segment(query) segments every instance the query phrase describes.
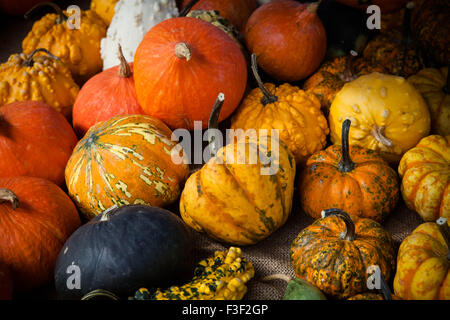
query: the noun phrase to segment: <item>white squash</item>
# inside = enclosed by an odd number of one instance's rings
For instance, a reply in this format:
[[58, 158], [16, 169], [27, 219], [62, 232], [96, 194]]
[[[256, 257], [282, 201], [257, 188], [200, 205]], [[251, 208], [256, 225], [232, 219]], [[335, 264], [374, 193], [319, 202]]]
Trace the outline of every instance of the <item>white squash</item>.
[[134, 60], [134, 55], [137, 48], [147, 31], [160, 22], [164, 20], [178, 16], [178, 11], [175, 0], [119, 0], [115, 6], [114, 15], [110, 25], [108, 28], [106, 38], [101, 39], [101, 55], [103, 62], [103, 70], [107, 69], [120, 64], [117, 54], [117, 47], [119, 43], [122, 47], [123, 53], [126, 60], [130, 62]]

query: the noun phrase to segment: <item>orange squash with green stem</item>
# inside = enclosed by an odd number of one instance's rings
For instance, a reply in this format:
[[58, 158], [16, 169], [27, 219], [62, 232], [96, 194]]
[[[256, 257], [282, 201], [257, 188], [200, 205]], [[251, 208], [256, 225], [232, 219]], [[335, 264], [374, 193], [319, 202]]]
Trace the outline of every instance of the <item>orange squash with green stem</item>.
[[355, 146], [349, 146], [348, 138], [351, 121], [347, 119], [342, 123], [342, 145], [333, 145], [328, 148], [313, 155], [309, 158], [303, 171], [300, 176], [299, 194], [302, 207], [307, 214], [315, 218], [319, 218], [322, 211], [328, 208], [335, 207], [340, 208], [352, 215], [372, 219], [378, 222], [382, 222], [395, 207], [399, 198], [399, 186], [396, 172], [375, 152], [366, 148]]

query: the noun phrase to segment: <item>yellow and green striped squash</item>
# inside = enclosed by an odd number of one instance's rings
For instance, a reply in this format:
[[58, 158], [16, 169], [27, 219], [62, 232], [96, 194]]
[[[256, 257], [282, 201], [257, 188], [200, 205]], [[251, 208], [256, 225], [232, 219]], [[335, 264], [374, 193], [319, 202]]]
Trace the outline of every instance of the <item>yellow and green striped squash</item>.
[[65, 170], [65, 176], [68, 192], [77, 205], [82, 214], [89, 219], [94, 217], [113, 205], [144, 204], [161, 207], [174, 202], [180, 194], [180, 184], [184, 182], [188, 173], [188, 164], [175, 164], [171, 158], [171, 152], [177, 143], [171, 140], [171, 131], [162, 121], [143, 115], [127, 115], [116, 117], [104, 122], [94, 125], [79, 142], [75, 148]]

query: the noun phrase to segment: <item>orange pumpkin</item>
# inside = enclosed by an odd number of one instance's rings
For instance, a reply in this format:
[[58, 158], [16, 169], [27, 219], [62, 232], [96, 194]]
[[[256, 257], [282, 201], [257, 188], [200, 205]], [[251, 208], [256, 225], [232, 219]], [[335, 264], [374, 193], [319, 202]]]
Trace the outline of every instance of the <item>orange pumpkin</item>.
[[220, 92], [224, 93], [226, 97], [219, 120], [224, 120], [235, 110], [244, 94], [247, 80], [247, 68], [245, 59], [238, 45], [224, 32], [210, 23], [198, 19], [187, 17], [167, 19], [154, 27], [146, 34], [136, 52], [134, 61], [135, 83], [138, 100], [145, 113], [163, 121], [171, 128], [194, 128], [194, 120], [202, 121], [202, 127], [206, 129], [211, 108]]
[[20, 176], [24, 175], [45, 178], [61, 186], [64, 184], [64, 172], [66, 164], [77, 142], [76, 136], [72, 128], [63, 115], [44, 103], [40, 102], [25, 101], [13, 103], [0, 108], [0, 177]]
[[248, 49], [257, 55], [260, 67], [267, 73], [278, 80], [289, 81], [296, 81], [304, 79], [317, 69], [325, 56], [327, 43], [325, 28], [317, 14], [319, 3], [303, 4], [289, 0], [281, 0], [268, 3], [260, 7], [250, 16], [245, 29], [245, 38]]
[[380, 222], [394, 209], [399, 198], [399, 185], [396, 172], [386, 163], [380, 155], [373, 151], [359, 146], [349, 146], [348, 138], [351, 121], [347, 119], [342, 123], [342, 146], [334, 145], [311, 156], [307, 162], [306, 167], [301, 175], [299, 191], [302, 208], [307, 214], [315, 218], [319, 218], [322, 211], [329, 208], [341, 208], [349, 214], [371, 219]]
[[171, 141], [171, 130], [161, 121], [142, 115], [122, 115], [94, 125], [78, 143], [66, 167], [66, 182], [69, 194], [75, 202], [84, 216], [89, 219], [99, 214], [113, 205], [144, 204], [155, 206], [162, 206], [170, 204], [178, 198], [180, 191], [180, 185], [188, 175], [188, 167], [186, 163], [175, 164], [172, 160], [171, 151], [176, 146], [176, 142]]
[[55, 263], [58, 255], [66, 240], [81, 224], [79, 216], [74, 205], [68, 196], [56, 185], [45, 179], [28, 177], [0, 178], [0, 260], [4, 262], [12, 273], [15, 290], [20, 291], [32, 289], [48, 283], [53, 279]]
[[128, 64], [123, 55], [119, 44], [119, 53], [120, 65], [106, 70], [89, 79], [82, 88], [76, 98], [73, 108], [73, 125], [77, 134], [81, 137], [87, 132], [90, 127], [99, 122], [108, 120], [114, 116], [128, 114], [143, 114], [143, 110], [137, 101], [133, 75], [133, 67], [132, 63]]
[[[254, 0], [200, 0], [193, 6], [191, 10], [218, 10], [221, 16], [231, 22], [231, 24], [240, 30], [244, 30], [246, 22], [251, 14], [257, 7], [256, 1]], [[188, 5], [191, 0], [183, 0], [181, 6], [182, 9]]]

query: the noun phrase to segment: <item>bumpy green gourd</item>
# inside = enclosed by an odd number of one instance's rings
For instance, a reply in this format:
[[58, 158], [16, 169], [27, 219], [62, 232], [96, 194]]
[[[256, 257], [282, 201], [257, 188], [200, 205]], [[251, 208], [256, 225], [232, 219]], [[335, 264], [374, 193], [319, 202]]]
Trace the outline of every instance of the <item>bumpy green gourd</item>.
[[243, 298], [247, 291], [246, 283], [254, 276], [254, 269], [252, 263], [243, 258], [241, 249], [236, 247], [231, 247], [227, 251], [216, 251], [213, 256], [199, 262], [194, 271], [194, 277], [192, 281], [181, 286], [173, 286], [165, 290], [149, 290], [145, 288], [140, 288], [130, 300], [239, 300]]

